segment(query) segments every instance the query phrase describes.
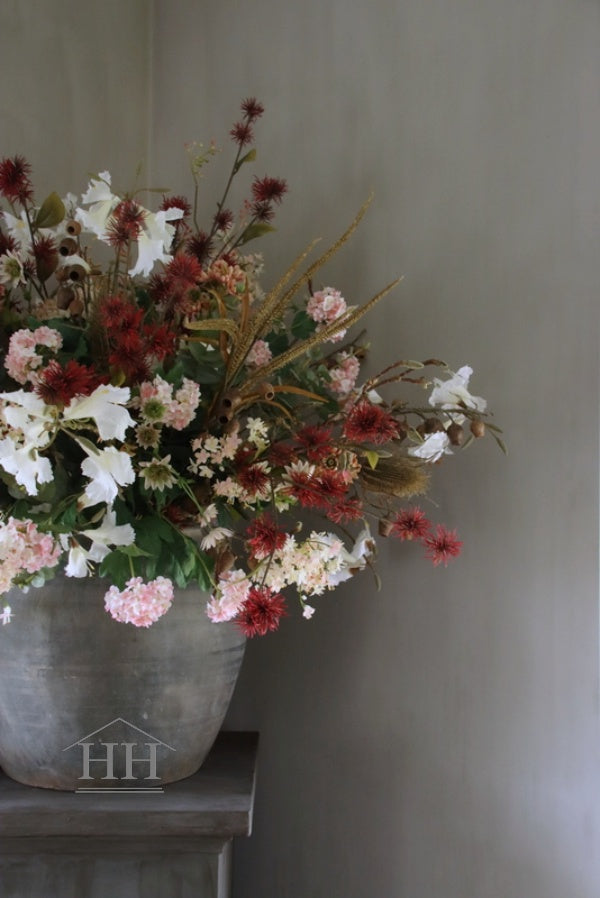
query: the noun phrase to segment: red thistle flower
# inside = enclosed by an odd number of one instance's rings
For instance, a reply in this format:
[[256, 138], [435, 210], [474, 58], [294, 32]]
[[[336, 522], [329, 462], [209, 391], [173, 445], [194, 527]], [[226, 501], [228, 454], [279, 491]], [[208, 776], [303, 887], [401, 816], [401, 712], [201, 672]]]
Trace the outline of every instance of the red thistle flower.
[[252, 204], [251, 209], [252, 216], [260, 221], [267, 222], [273, 220], [275, 213], [273, 207], [269, 202], [256, 202]]
[[333, 522], [339, 524], [349, 523], [356, 520], [362, 516], [362, 504], [358, 498], [352, 498], [342, 501], [336, 502], [329, 507], [326, 512], [327, 517]]
[[52, 360], [41, 373], [35, 390], [47, 405], [65, 406], [76, 396], [89, 396], [102, 380], [93, 369], [70, 359], [63, 368], [56, 360]]
[[382, 444], [398, 436], [398, 425], [394, 418], [382, 408], [371, 403], [367, 400], [361, 400], [352, 408], [344, 425], [344, 435], [350, 440], [358, 442], [369, 442], [377, 445]]
[[58, 253], [56, 245], [52, 237], [48, 236], [36, 238], [33, 244], [33, 254], [35, 258], [37, 274], [40, 281], [45, 282], [56, 269], [58, 264]]
[[286, 467], [296, 460], [297, 456], [296, 452], [291, 445], [283, 442], [276, 442], [269, 447], [268, 454], [269, 462], [275, 467]]
[[195, 256], [184, 253], [177, 253], [167, 266], [165, 273], [168, 286], [176, 292], [182, 292], [195, 287], [202, 274], [202, 266]]
[[257, 203], [280, 203], [288, 189], [286, 181], [283, 179], [266, 176], [262, 178], [255, 177], [251, 187], [253, 199]]
[[16, 241], [11, 236], [7, 235], [0, 231], [0, 255], [4, 254], [8, 251], [16, 251], [18, 247]]
[[247, 98], [241, 103], [241, 108], [245, 116], [249, 121], [253, 121], [261, 116], [264, 112], [264, 106], [253, 97], [251, 98]]
[[100, 316], [103, 324], [109, 332], [116, 328], [120, 328], [130, 308], [130, 304], [119, 295], [105, 297], [102, 303], [100, 311]]
[[130, 242], [135, 240], [139, 237], [145, 214], [144, 210], [131, 199], [127, 199], [118, 204], [113, 213], [106, 229], [108, 242], [112, 245], [118, 247], [126, 246]]
[[252, 142], [254, 138], [253, 129], [248, 121], [236, 123], [231, 130], [230, 133], [231, 138], [240, 146], [240, 148]]
[[324, 506], [340, 501], [344, 498], [348, 490], [348, 485], [342, 473], [336, 470], [332, 470], [324, 469], [319, 475], [316, 482], [317, 498], [320, 503]]
[[421, 509], [417, 507], [413, 507], [399, 512], [392, 524], [391, 533], [403, 540], [424, 540], [430, 533], [431, 524]]
[[437, 525], [435, 534], [430, 534], [424, 538], [423, 542], [427, 548], [426, 557], [430, 558], [435, 567], [441, 563], [447, 566], [448, 561], [460, 554], [463, 543], [456, 538], [456, 530], [449, 531], [442, 525]]
[[144, 329], [144, 336], [147, 354], [153, 356], [160, 361], [173, 354], [175, 350], [176, 334], [165, 325], [147, 325]]
[[247, 493], [254, 496], [265, 494], [269, 483], [269, 476], [260, 464], [253, 464], [255, 465], [243, 466], [237, 470], [236, 475], [239, 482]]
[[317, 485], [316, 478], [308, 472], [303, 470], [290, 470], [288, 475], [291, 482], [288, 489], [290, 494], [299, 501], [303, 507], [312, 508], [317, 508], [322, 507], [322, 499], [317, 490]]
[[[159, 211], [166, 211], [172, 208], [182, 209], [184, 218], [189, 217], [192, 209], [191, 205], [185, 197], [181, 195], [175, 195], [171, 196], [163, 196]], [[173, 224], [178, 225], [182, 220], [176, 220]]]
[[30, 178], [31, 166], [22, 156], [18, 155], [11, 158], [5, 157], [0, 163], [0, 193], [10, 202], [18, 201], [22, 204], [33, 199], [34, 191]]
[[285, 599], [281, 593], [273, 593], [268, 587], [252, 587], [249, 592], [248, 597], [243, 604], [242, 608], [235, 620], [237, 624], [247, 637], [253, 637], [257, 635], [264, 635], [268, 632], [278, 630], [280, 618], [286, 614]]
[[210, 255], [213, 248], [212, 241], [209, 236], [204, 231], [200, 231], [188, 239], [186, 246], [187, 252], [198, 260], [202, 265]]
[[246, 531], [249, 536], [247, 543], [251, 551], [253, 557], [260, 560], [267, 557], [277, 550], [283, 547], [286, 540], [286, 533], [278, 529], [276, 525], [268, 515], [262, 515], [250, 524]]
[[301, 429], [297, 435], [300, 445], [304, 450], [308, 460], [315, 463], [319, 463], [332, 454], [331, 437], [332, 432], [330, 428], [314, 426], [308, 426]]
[[217, 230], [226, 230], [230, 228], [233, 223], [234, 219], [233, 213], [227, 209], [221, 209], [214, 217], [214, 223]]

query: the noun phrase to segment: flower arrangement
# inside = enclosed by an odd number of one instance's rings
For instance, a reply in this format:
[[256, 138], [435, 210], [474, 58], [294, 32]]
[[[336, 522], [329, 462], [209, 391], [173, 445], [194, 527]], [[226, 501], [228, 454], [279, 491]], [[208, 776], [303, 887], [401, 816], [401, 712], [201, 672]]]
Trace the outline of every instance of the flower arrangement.
[[[249, 637], [276, 629], [287, 605], [283, 591], [296, 589], [305, 617], [313, 615], [312, 600], [373, 563], [376, 545], [371, 529], [422, 545], [433, 564], [445, 564], [461, 552], [456, 532], [432, 523], [413, 499], [427, 491], [431, 466], [488, 429], [501, 442], [487, 418], [485, 401], [469, 393], [469, 366], [452, 373], [438, 360], [394, 362], [378, 375], [360, 380], [366, 346], [347, 332], [395, 285], [391, 285], [362, 305], [350, 306], [337, 288], [313, 285], [316, 273], [355, 231], [365, 208], [340, 238], [314, 262], [307, 263], [312, 245], [297, 258], [269, 293], [261, 289], [262, 256], [246, 251], [247, 244], [273, 231], [272, 219], [288, 188], [281, 178], [255, 176], [238, 216], [227, 205], [234, 177], [256, 158], [253, 131], [264, 107], [248, 98], [230, 135], [236, 149], [231, 174], [206, 231], [197, 224], [200, 179], [216, 148], [194, 147], [190, 157], [195, 199], [164, 195], [156, 212], [144, 207], [136, 194], [114, 193], [108, 171], [93, 177], [81, 198], [52, 194], [36, 205], [29, 164], [20, 155], [0, 161], [0, 193], [9, 208], [0, 215], [0, 353], [0, 592], [40, 585], [60, 570], [68, 577], [106, 577], [105, 609], [119, 621], [148, 627], [169, 609], [176, 587], [196, 584], [211, 593], [206, 612], [213, 621], [235, 620]], [[400, 385], [407, 395], [385, 400], [379, 390]], [[430, 388], [426, 403], [413, 401], [408, 393]], [[2, 619], [7, 624], [14, 611], [5, 603]], [[441, 377], [426, 376], [425, 368], [440, 369]]]

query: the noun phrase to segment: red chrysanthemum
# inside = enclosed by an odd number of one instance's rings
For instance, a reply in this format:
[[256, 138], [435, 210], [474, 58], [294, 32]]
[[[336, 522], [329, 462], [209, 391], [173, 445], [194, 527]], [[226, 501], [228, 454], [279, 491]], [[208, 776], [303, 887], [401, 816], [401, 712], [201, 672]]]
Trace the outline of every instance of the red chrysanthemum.
[[330, 428], [315, 426], [308, 426], [301, 429], [297, 435], [297, 439], [305, 453], [308, 460], [315, 463], [319, 463], [332, 454], [333, 448], [331, 444], [331, 437], [332, 431]]
[[318, 508], [322, 506], [322, 500], [316, 489], [316, 479], [314, 475], [304, 470], [295, 470], [291, 469], [288, 473], [290, 484], [288, 491], [292, 496], [298, 500], [303, 507], [310, 508]]
[[267, 557], [277, 550], [283, 547], [286, 540], [286, 533], [280, 530], [272, 519], [267, 515], [262, 515], [253, 521], [246, 530], [248, 536], [247, 543], [253, 557], [259, 560]]
[[96, 372], [91, 368], [70, 359], [63, 368], [57, 360], [52, 360], [40, 374], [35, 390], [47, 405], [66, 406], [75, 396], [86, 396], [91, 394], [102, 381]]
[[336, 470], [322, 469], [319, 474], [316, 480], [316, 491], [318, 500], [322, 507], [326, 507], [333, 503], [341, 501], [345, 497], [348, 490], [348, 484], [342, 473]]
[[447, 530], [443, 525], [437, 525], [435, 532], [427, 536], [423, 541], [427, 549], [426, 557], [430, 558], [435, 566], [442, 563], [447, 567], [448, 561], [460, 554], [463, 543], [457, 539], [455, 530], [451, 531]]
[[281, 593], [273, 593], [268, 587], [252, 587], [235, 621], [240, 628], [247, 637], [261, 636], [278, 629], [281, 617], [286, 614], [285, 599]]
[[360, 500], [356, 498], [352, 498], [333, 503], [326, 511], [326, 516], [333, 522], [339, 524], [345, 524], [357, 520], [362, 516], [363, 510], [362, 504]]
[[264, 113], [264, 106], [254, 98], [252, 97], [244, 100], [241, 105], [241, 108], [245, 116], [249, 121], [253, 121], [258, 118]]
[[245, 491], [252, 496], [263, 495], [266, 493], [269, 483], [269, 476], [261, 465], [255, 463], [254, 465], [242, 466], [237, 470], [236, 475], [239, 482]]
[[391, 533], [403, 540], [423, 540], [429, 535], [431, 527], [431, 523], [421, 509], [417, 507], [413, 507], [401, 511], [392, 522]]
[[0, 163], [0, 193], [10, 202], [18, 201], [22, 204], [33, 199], [34, 191], [30, 178], [31, 166], [22, 156], [18, 155], [11, 158], [6, 156]]
[[380, 445], [398, 436], [398, 424], [395, 419], [380, 406], [374, 405], [367, 400], [361, 400], [350, 411], [343, 428], [344, 435], [350, 440], [361, 443], [366, 442]]

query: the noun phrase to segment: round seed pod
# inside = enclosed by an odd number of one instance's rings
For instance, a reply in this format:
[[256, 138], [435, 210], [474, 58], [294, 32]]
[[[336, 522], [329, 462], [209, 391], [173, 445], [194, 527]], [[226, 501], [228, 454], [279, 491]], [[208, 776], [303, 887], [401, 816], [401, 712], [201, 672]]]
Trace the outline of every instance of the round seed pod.
[[78, 245], [76, 240], [70, 237], [67, 237], [62, 239], [59, 245], [58, 250], [59, 254], [65, 258], [71, 255], [76, 254], [78, 249]]
[[464, 429], [461, 425], [456, 422], [449, 425], [446, 431], [448, 437], [451, 444], [455, 446], [459, 446], [463, 443], [464, 437]]
[[471, 421], [470, 428], [472, 435], [476, 438], [482, 438], [485, 434], [485, 423], [480, 419], [476, 419]]
[[74, 219], [70, 219], [72, 220], [67, 221], [65, 227], [67, 233], [73, 237], [78, 236], [81, 232], [82, 228], [80, 223]]

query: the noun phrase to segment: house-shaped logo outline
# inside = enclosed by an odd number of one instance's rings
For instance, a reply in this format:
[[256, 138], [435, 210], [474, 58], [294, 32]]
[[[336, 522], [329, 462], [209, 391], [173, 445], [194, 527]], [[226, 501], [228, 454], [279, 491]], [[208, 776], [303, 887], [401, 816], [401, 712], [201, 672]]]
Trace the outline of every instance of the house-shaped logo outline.
[[108, 723], [75, 741], [63, 749], [64, 752], [87, 741], [91, 737], [95, 736], [116, 723], [120, 723], [132, 728], [142, 735], [172, 751], [176, 751], [176, 749], [121, 717], [117, 717]]

